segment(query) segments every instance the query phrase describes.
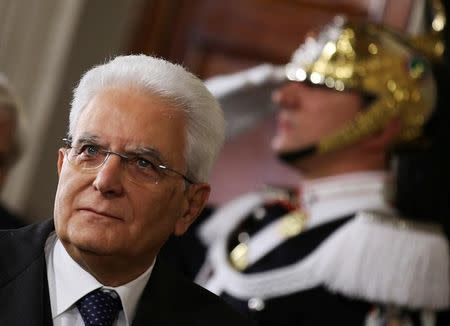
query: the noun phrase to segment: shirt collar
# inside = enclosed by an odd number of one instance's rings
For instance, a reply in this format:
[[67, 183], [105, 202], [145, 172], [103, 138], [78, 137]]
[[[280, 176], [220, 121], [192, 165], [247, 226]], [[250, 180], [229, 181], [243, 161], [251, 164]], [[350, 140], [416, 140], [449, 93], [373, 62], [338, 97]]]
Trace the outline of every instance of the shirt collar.
[[372, 171], [368, 172], [362, 172], [343, 174], [336, 176], [307, 180], [303, 180], [300, 193], [300, 200], [303, 210], [310, 216], [312, 224], [319, 224], [334, 218], [343, 217], [364, 210], [373, 210], [387, 213], [394, 211], [388, 201], [389, 187], [389, 175], [384, 171]]
[[105, 286], [99, 282], [90, 274], [78, 265], [67, 252], [58, 238], [54, 245], [52, 253], [55, 291], [55, 306], [52, 310], [53, 318], [68, 310], [81, 298], [88, 293], [94, 290], [102, 287], [115, 290], [118, 294], [121, 300], [125, 317], [129, 325], [131, 325], [134, 317], [139, 299], [149, 279], [154, 265], [154, 261], [146, 271], [137, 278], [126, 284], [116, 287]]

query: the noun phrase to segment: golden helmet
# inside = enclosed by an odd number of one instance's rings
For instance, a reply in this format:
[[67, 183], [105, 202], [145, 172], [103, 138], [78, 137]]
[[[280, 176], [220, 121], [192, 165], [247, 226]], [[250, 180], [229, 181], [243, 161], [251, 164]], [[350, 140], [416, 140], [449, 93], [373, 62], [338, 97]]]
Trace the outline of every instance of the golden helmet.
[[367, 95], [373, 99], [368, 105], [356, 118], [341, 129], [320, 141], [317, 148], [319, 152], [325, 152], [344, 147], [364, 137], [380, 130], [395, 116], [401, 120], [401, 131], [398, 137], [398, 143], [406, 142], [416, 139], [421, 135], [423, 126], [432, 113], [436, 99], [436, 87], [430, 61], [441, 54], [442, 44], [433, 43], [435, 51], [426, 51], [415, 45], [414, 41], [383, 26], [367, 23], [348, 22], [343, 16], [337, 16], [330, 24], [324, 27], [316, 37], [308, 37], [305, 41], [294, 53], [290, 62], [285, 66], [285, 73], [288, 80], [314, 84], [338, 91], [352, 90]]

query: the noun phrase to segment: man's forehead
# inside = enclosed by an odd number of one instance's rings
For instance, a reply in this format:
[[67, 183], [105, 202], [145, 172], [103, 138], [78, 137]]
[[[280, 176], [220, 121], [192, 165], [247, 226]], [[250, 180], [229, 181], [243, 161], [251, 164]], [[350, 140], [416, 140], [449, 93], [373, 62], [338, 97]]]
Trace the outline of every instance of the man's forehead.
[[306, 81], [287, 81], [281, 85], [277, 88], [276, 87], [275, 91], [278, 91], [287, 87], [292, 87], [298, 90], [305, 89], [310, 90], [314, 90], [315, 93], [318, 93], [326, 95], [338, 95], [345, 94], [343, 95], [352, 94], [362, 95], [363, 94], [356, 90], [350, 90], [340, 91], [323, 86], [325, 85], [316, 84]]
[[145, 142], [132, 138], [121, 137], [120, 135], [108, 135], [107, 133], [103, 133], [101, 130], [97, 132], [87, 131], [83, 131], [76, 133], [72, 139], [73, 142], [77, 144], [88, 143], [92, 143], [97, 144], [103, 146], [111, 146], [111, 145], [123, 147], [125, 149], [146, 149], [153, 150], [153, 147]]
[[80, 114], [71, 131], [73, 141], [77, 142], [81, 138], [93, 140], [97, 144], [112, 150], [123, 151], [133, 151], [151, 148], [166, 153], [183, 151], [185, 133], [187, 126], [186, 116], [184, 111], [174, 107], [156, 96], [152, 97], [147, 94], [129, 92], [125, 89], [117, 89], [112, 98], [109, 91], [99, 96], [88, 104]]

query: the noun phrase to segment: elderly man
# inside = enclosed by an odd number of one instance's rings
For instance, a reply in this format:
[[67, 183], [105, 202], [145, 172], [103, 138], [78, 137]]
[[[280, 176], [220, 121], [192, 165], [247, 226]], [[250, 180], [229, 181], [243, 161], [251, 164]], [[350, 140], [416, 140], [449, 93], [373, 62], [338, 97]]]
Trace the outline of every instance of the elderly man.
[[[276, 87], [271, 98], [278, 108], [276, 133], [271, 146], [280, 158], [295, 168], [303, 178], [297, 196], [279, 191], [251, 193], [235, 200], [221, 208], [200, 229], [201, 240], [209, 247], [206, 261], [197, 278], [198, 282], [224, 298], [239, 310], [251, 316], [262, 325], [447, 325], [450, 294], [448, 241], [435, 211], [415, 212], [414, 219], [403, 217], [394, 207], [393, 177], [388, 164], [393, 146], [404, 146], [413, 152], [430, 143], [423, 135], [426, 122], [436, 121], [438, 111], [447, 107], [436, 105], [437, 95], [436, 84], [445, 85], [437, 81], [425, 54], [405, 38], [381, 26], [348, 22], [342, 16], [337, 18], [298, 48], [287, 67], [264, 67], [211, 81], [209, 85], [216, 92], [215, 85], [227, 85], [229, 93], [222, 93], [224, 102], [238, 103], [233, 94], [253, 94], [270, 83]], [[227, 77], [232, 81], [244, 81], [245, 87], [237, 92], [226, 82]], [[435, 43], [431, 50], [441, 52], [442, 44]]]
[[182, 235], [201, 211], [209, 195], [208, 173], [223, 141], [224, 122], [222, 112], [218, 104], [199, 79], [178, 66], [161, 59], [141, 55], [118, 57], [87, 72], [75, 90], [70, 115], [70, 124], [65, 146], [59, 150], [58, 165], [59, 182], [56, 194], [53, 220], [14, 231], [0, 233], [0, 325], [244, 325], [245, 321], [216, 296], [185, 280], [164, 266], [157, 258], [158, 251], [170, 234]]
[[[3, 188], [8, 172], [19, 156], [21, 147], [21, 142], [20, 135], [21, 123], [23, 120], [20, 105], [11, 88], [9, 81], [4, 75], [0, 73], [0, 191]], [[0, 204], [0, 229], [15, 228], [25, 225], [21, 219]]]

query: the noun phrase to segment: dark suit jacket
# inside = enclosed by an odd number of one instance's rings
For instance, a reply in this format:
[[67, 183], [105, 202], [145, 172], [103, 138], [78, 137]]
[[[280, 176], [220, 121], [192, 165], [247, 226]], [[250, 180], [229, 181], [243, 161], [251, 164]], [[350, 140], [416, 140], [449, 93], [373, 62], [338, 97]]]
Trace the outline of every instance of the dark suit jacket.
[[[53, 221], [49, 220], [42, 223], [31, 225], [20, 229], [0, 231], [0, 325], [25, 325], [29, 326], [38, 325], [52, 325], [44, 248], [47, 237], [54, 230]], [[183, 278], [157, 260], [149, 281], [145, 288], [138, 305], [133, 325], [231, 325], [236, 326], [249, 324], [240, 315], [235, 312], [219, 298], [211, 293]]]

